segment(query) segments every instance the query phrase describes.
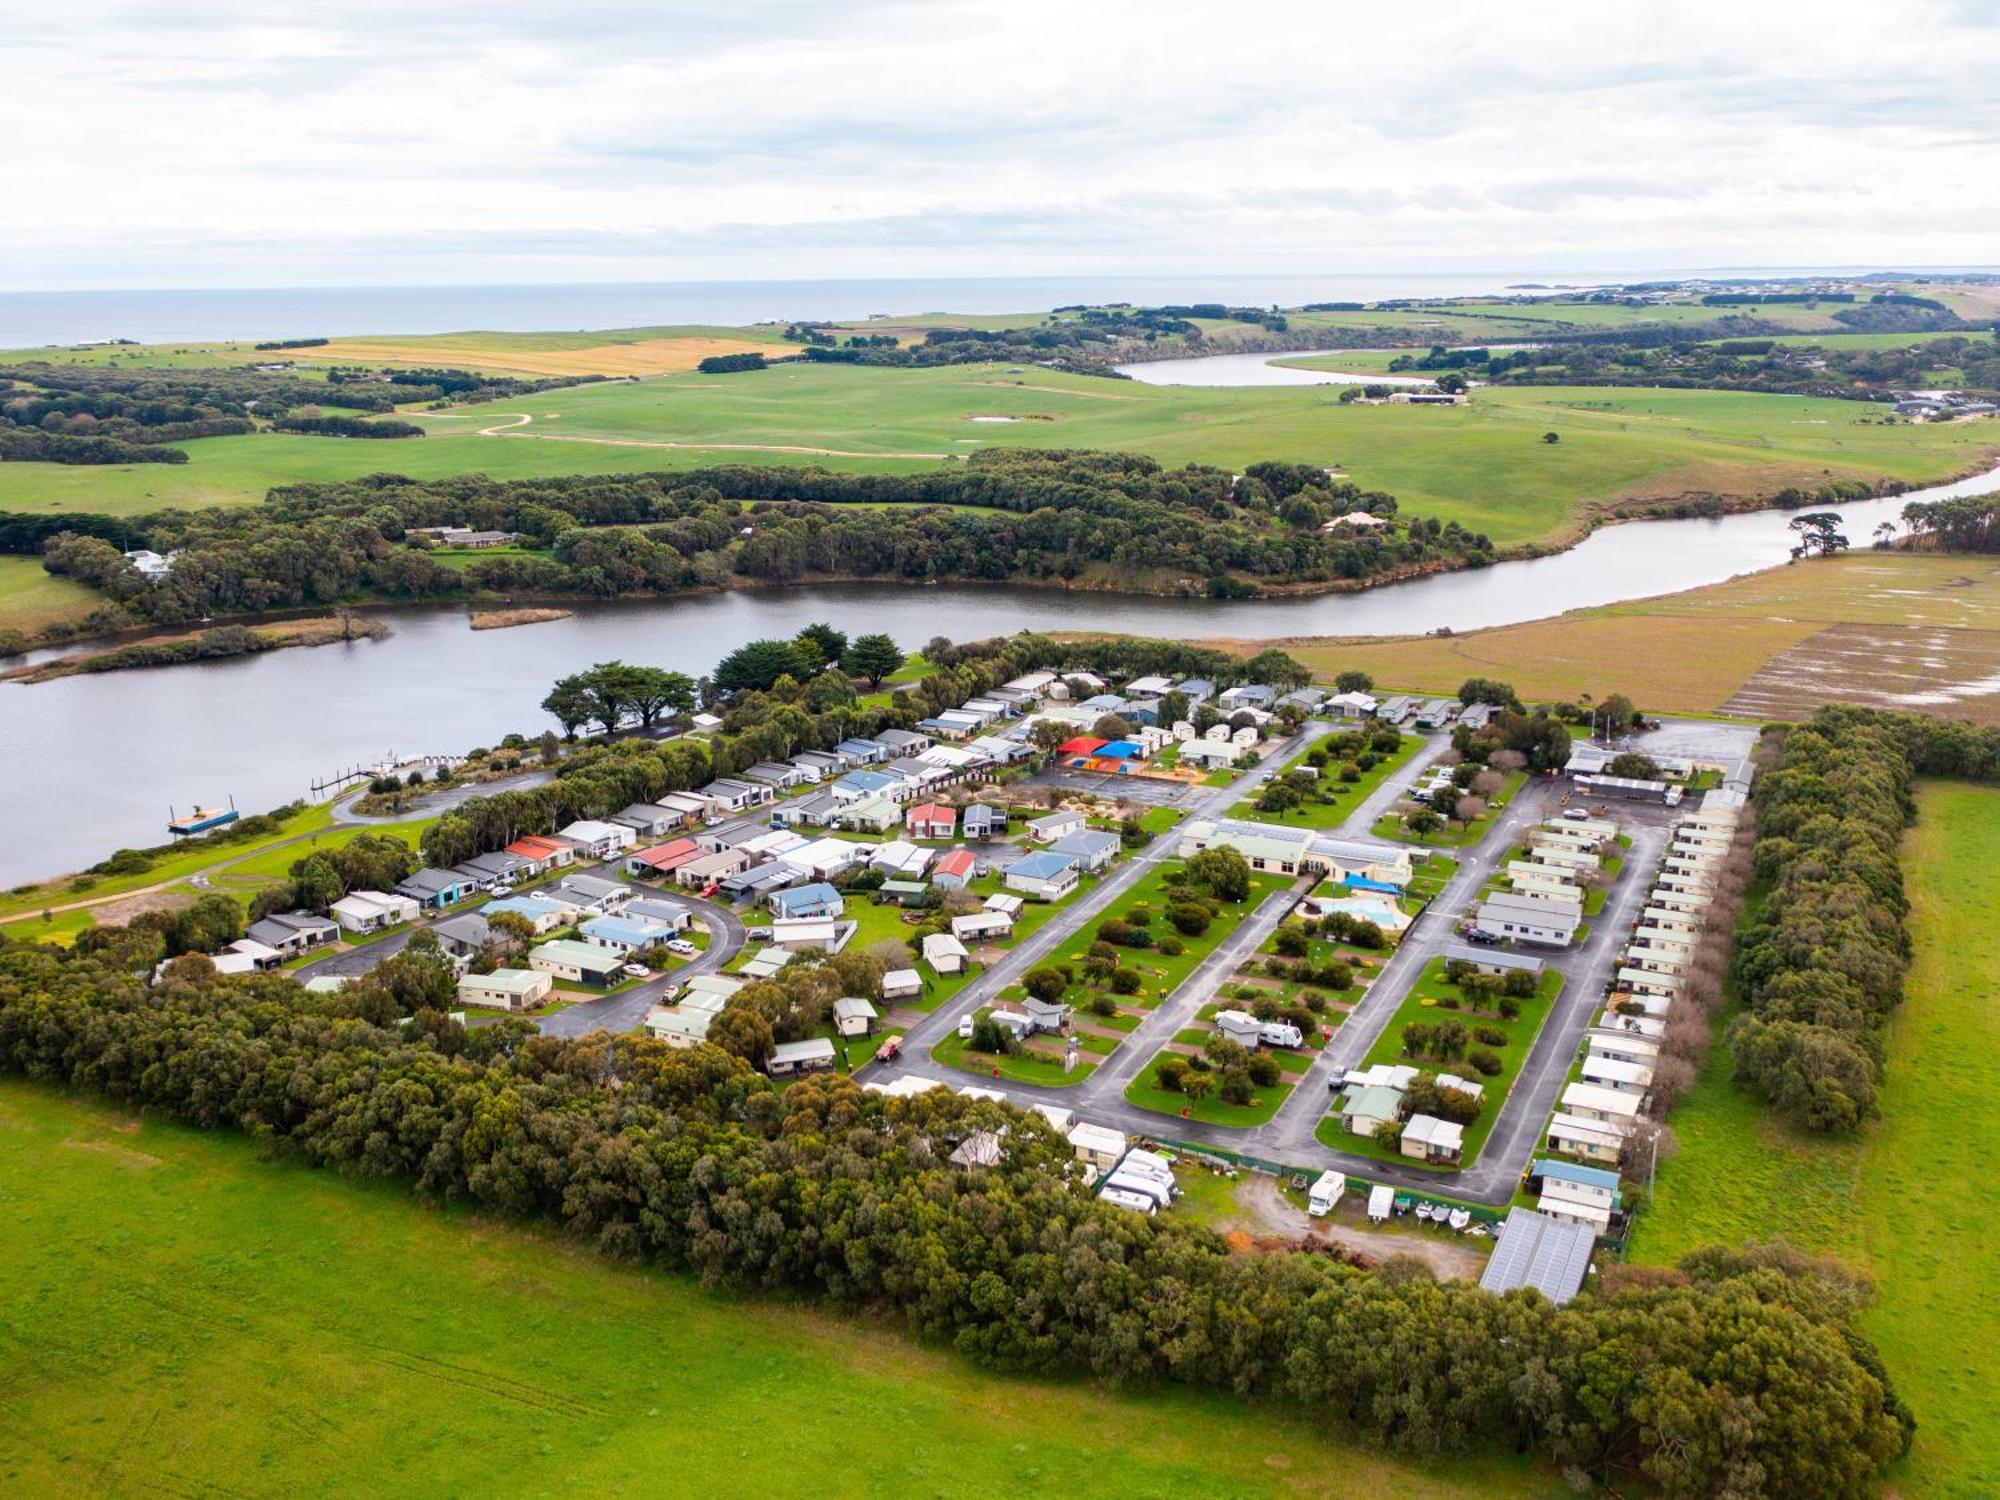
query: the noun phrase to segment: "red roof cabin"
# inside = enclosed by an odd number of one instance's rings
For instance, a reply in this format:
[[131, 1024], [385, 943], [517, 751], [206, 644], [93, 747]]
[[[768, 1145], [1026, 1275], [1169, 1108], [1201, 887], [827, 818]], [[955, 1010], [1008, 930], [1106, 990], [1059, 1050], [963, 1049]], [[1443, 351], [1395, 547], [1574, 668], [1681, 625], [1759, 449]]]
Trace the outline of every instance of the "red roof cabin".
[[915, 839], [949, 839], [955, 836], [957, 824], [956, 810], [949, 805], [926, 803], [911, 807], [906, 816], [906, 831]]

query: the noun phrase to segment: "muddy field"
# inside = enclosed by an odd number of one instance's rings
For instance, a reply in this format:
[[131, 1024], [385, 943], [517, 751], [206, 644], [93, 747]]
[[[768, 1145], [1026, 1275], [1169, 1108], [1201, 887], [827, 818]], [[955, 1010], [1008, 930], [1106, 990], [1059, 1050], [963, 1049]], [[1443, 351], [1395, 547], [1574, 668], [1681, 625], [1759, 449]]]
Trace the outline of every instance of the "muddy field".
[[1723, 713], [1761, 719], [1799, 719], [1829, 701], [1922, 712], [1983, 723], [2000, 723], [2000, 631], [1874, 624], [1837, 624], [1773, 655], [1723, 706]]

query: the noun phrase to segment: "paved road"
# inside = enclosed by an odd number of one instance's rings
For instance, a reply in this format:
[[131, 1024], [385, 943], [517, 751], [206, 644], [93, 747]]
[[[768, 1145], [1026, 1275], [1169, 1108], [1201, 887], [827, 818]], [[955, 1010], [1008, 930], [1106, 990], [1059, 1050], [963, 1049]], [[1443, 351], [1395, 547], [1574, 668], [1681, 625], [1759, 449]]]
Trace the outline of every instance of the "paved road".
[[[1334, 1038], [1299, 1082], [1271, 1122], [1247, 1131], [1170, 1118], [1128, 1104], [1122, 1093], [1167, 1039], [1213, 995], [1216, 986], [1275, 926], [1274, 906], [1294, 899], [1289, 891], [1271, 897], [1082, 1083], [1057, 1089], [982, 1078], [979, 1086], [1003, 1092], [1018, 1104], [1057, 1103], [1132, 1135], [1207, 1143], [1308, 1168], [1333, 1167], [1373, 1181], [1490, 1204], [1510, 1199], [1569, 1068], [1582, 1033], [1600, 1006], [1625, 936], [1645, 898], [1676, 813], [1632, 804], [1617, 807], [1616, 818], [1634, 840], [1602, 914], [1592, 920], [1590, 937], [1576, 949], [1542, 957], [1565, 976], [1565, 987], [1501, 1110], [1478, 1162], [1463, 1174], [1436, 1174], [1326, 1147], [1314, 1136], [1332, 1098], [1328, 1085], [1372, 1049], [1414, 984], [1476, 905], [1480, 889], [1531, 825], [1550, 815], [1573, 795], [1568, 781], [1530, 780], [1475, 845], [1455, 851], [1460, 867], [1396, 950]], [[1169, 856], [1174, 840], [1163, 838], [1134, 858], [912, 1029], [904, 1057], [893, 1069], [963, 1087], [967, 1076], [931, 1062], [928, 1049], [968, 1014], [1091, 923], [1145, 871]], [[1354, 810], [1335, 832], [1342, 838], [1372, 841], [1372, 823], [1449, 747], [1440, 735]], [[1198, 816], [1219, 816], [1254, 785], [1243, 781], [1233, 788], [1207, 789], [1189, 807]], [[1318, 735], [1309, 732], [1279, 750], [1269, 763], [1278, 766]]]
[[730, 908], [690, 896], [656, 894], [648, 889], [646, 899], [667, 899], [695, 910], [708, 926], [711, 944], [699, 956], [671, 972], [642, 982], [633, 989], [576, 1004], [537, 1021], [544, 1035], [566, 1038], [580, 1037], [600, 1029], [618, 1033], [640, 1026], [651, 1007], [660, 1002], [669, 986], [678, 986], [699, 975], [717, 972], [744, 947], [746, 927]]
[[[618, 993], [584, 1001], [536, 1021], [545, 1035], [578, 1038], [600, 1028], [618, 1033], [636, 1028], [667, 990], [701, 974], [718, 971], [740, 952], [746, 941], [746, 927], [730, 907], [677, 891], [655, 891], [644, 888], [645, 897], [685, 907], [704, 920], [710, 935], [710, 946], [686, 964]], [[428, 914], [416, 925], [370, 944], [332, 955], [300, 968], [295, 975], [300, 981], [318, 976], [359, 977], [403, 949], [414, 936], [445, 914]], [[618, 860], [572, 869], [563, 874], [588, 873], [608, 879], [624, 879]], [[555, 893], [560, 885], [559, 875], [515, 894]]]

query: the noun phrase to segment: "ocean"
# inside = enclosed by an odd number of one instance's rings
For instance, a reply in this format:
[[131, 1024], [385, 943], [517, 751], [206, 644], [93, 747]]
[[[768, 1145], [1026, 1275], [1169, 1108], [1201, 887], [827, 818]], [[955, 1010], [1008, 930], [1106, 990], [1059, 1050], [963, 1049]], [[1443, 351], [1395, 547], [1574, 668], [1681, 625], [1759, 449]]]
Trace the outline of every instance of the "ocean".
[[[1613, 272], [1481, 271], [1388, 274], [1132, 275], [552, 284], [0, 292], [0, 348], [28, 348], [120, 339], [154, 343], [491, 330], [577, 330], [688, 324], [741, 325], [769, 320], [856, 320], [875, 314], [1024, 312], [1075, 303], [1179, 303], [1211, 301], [1254, 306], [1470, 295], [1526, 286], [1556, 288], [1744, 272], [1626, 270]], [[1803, 274], [1765, 268], [1758, 275]]]

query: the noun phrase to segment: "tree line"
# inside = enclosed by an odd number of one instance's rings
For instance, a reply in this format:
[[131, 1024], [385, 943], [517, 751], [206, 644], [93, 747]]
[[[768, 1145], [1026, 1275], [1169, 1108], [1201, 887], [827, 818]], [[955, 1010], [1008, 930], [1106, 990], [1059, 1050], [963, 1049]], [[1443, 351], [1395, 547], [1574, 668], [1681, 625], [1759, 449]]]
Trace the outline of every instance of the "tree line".
[[[330, 604], [358, 599], [443, 600], [482, 597], [668, 595], [747, 582], [794, 582], [814, 577], [1092, 583], [1198, 595], [1373, 578], [1426, 568], [1477, 566], [1492, 558], [1490, 539], [1447, 521], [1398, 515], [1394, 500], [1305, 470], [1314, 483], [1279, 482], [1198, 465], [1169, 471], [1141, 456], [1089, 452], [998, 450], [917, 475], [847, 475], [818, 470], [734, 467], [683, 473], [496, 482], [476, 475], [428, 482], [387, 474], [353, 482], [279, 487], [258, 507], [159, 512], [128, 520], [85, 515], [51, 536], [43, 517], [0, 516], [0, 546], [41, 550], [47, 570], [93, 584], [134, 620], [179, 625], [219, 614]], [[539, 555], [481, 558], [458, 570], [408, 544], [412, 529], [439, 524], [514, 531]], [[119, 554], [135, 542], [179, 555], [169, 578], [141, 580]], [[1324, 522], [1357, 507], [1395, 518], [1392, 526], [1360, 535], [1321, 530]]]
[[383, 415], [406, 403], [471, 403], [521, 396], [580, 382], [585, 376], [528, 380], [447, 369], [394, 370], [332, 369], [321, 380], [282, 370], [66, 365], [32, 362], [0, 367], [0, 461], [40, 461], [72, 464], [185, 463], [186, 452], [167, 445], [199, 438], [248, 434], [257, 430], [254, 418], [271, 419], [276, 430], [362, 437], [420, 436], [421, 429], [406, 423], [363, 424], [350, 417], [323, 417], [316, 409], [323, 405]]
[[1905, 923], [1908, 907], [1897, 853], [1901, 836], [1914, 811], [1910, 785], [1917, 774], [1987, 782], [2000, 781], [2000, 729], [1912, 714], [1830, 706], [1784, 734], [1772, 764], [1757, 780], [1756, 875], [1769, 884], [1769, 897], [1737, 937], [1735, 975], [1747, 1009], [1728, 1033], [1738, 1077], [1749, 1089], [1807, 1129], [1846, 1132], [1879, 1113], [1877, 1088], [1885, 1063], [1885, 1029], [1899, 1001], [1911, 949]]
[[[865, 1093], [845, 1079], [804, 1079], [785, 1091], [718, 1049], [603, 1036], [558, 1041], [514, 1019], [468, 1032], [433, 1005], [448, 969], [416, 951], [335, 995], [309, 995], [288, 977], [217, 978], [203, 958], [180, 958], [156, 987], [140, 977], [158, 950], [156, 934], [97, 928], [66, 953], [51, 947], [0, 946], [0, 1067], [212, 1128], [240, 1130], [315, 1167], [405, 1183], [424, 1197], [557, 1226], [598, 1250], [746, 1290], [792, 1289], [950, 1344], [960, 1356], [1005, 1370], [1200, 1387], [1278, 1403], [1416, 1455], [1505, 1444], [1597, 1478], [1642, 1481], [1673, 1495], [1861, 1497], [1908, 1443], [1913, 1424], [1856, 1319], [1866, 1288], [1778, 1248], [1693, 1253], [1675, 1271], [1612, 1271], [1560, 1310], [1529, 1289], [1498, 1297], [1401, 1262], [1373, 1275], [1315, 1253], [1233, 1255], [1213, 1231], [1177, 1219], [1146, 1219], [1094, 1201], [1062, 1136], [1036, 1114], [942, 1090], [896, 1101]], [[961, 1170], [946, 1159], [975, 1130], [999, 1133], [1005, 1148], [993, 1166]]]
[[1555, 343], [1509, 351], [1434, 347], [1425, 355], [1399, 356], [1390, 363], [1391, 371], [1469, 371], [1488, 382], [1525, 385], [1634, 385], [1754, 391], [1882, 402], [1901, 391], [1933, 385], [1940, 370], [1957, 370], [1953, 387], [1983, 394], [2000, 391], [2000, 337], [1952, 336], [1891, 348], [1844, 348], [1836, 344], [1787, 344], [1770, 337], [1713, 341], [1711, 330], [1693, 327], [1674, 340], [1635, 331], [1629, 337]]

